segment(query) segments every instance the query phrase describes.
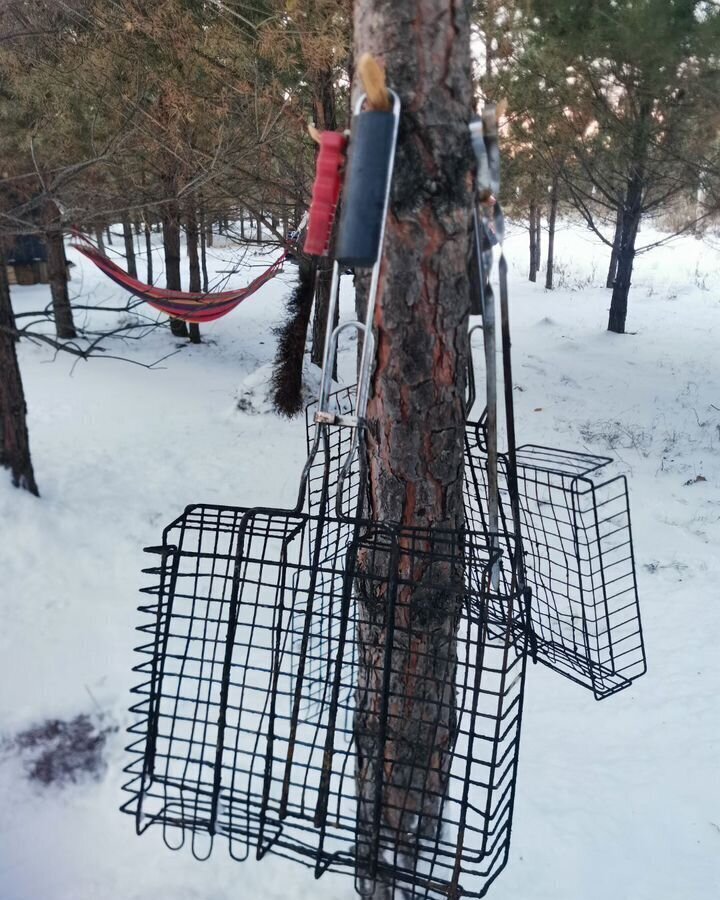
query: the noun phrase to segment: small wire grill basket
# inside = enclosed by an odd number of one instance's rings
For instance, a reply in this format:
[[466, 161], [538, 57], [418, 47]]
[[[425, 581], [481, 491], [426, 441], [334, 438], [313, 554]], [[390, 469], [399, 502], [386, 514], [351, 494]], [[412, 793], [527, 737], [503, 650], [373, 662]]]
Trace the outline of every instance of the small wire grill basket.
[[[517, 475], [526, 585], [532, 590], [531, 613], [532, 646], [536, 660], [592, 691], [600, 700], [625, 688], [647, 671], [638, 597], [627, 483], [624, 475], [603, 480], [598, 473], [613, 460], [585, 453], [525, 444], [517, 449]], [[472, 527], [483, 531], [488, 492], [483, 420], [468, 426], [466, 445], [466, 515]], [[510, 517], [507, 456], [499, 454], [498, 461], [501, 521], [506, 522]]]
[[[139, 695], [125, 810], [135, 816], [138, 833], [153, 825], [162, 827], [167, 845], [176, 849], [188, 842], [195, 857], [208, 857], [216, 835], [226, 836], [234, 859], [275, 852], [313, 867], [318, 876], [328, 869], [353, 873], [359, 893], [370, 894], [379, 880], [393, 897], [481, 897], [506, 862], [512, 820], [526, 656], [516, 637], [523, 632], [519, 602], [505, 598], [511, 615], [503, 635], [486, 627], [493, 556], [481, 537], [355, 521], [349, 535], [335, 518], [288, 512], [192, 506], [165, 530], [162, 546], [151, 549], [160, 563], [146, 570], [157, 578], [146, 606]], [[409, 741], [404, 725], [410, 704], [424, 704], [414, 741]], [[353, 658], [347, 651], [359, 632], [372, 659]], [[329, 624], [323, 643], [310, 640], [319, 623]], [[310, 696], [316, 709], [310, 720], [302, 713]]]

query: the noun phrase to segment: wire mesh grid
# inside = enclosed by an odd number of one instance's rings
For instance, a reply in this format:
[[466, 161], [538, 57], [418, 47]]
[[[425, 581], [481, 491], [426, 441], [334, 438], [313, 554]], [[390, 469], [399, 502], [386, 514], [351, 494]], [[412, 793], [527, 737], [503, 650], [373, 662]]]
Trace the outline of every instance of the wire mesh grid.
[[[131, 796], [124, 809], [135, 816], [138, 832], [157, 824], [173, 849], [188, 841], [195, 856], [208, 857], [216, 835], [226, 835], [233, 858], [276, 852], [314, 867], [318, 876], [328, 869], [353, 873], [359, 893], [369, 894], [379, 881], [393, 897], [482, 896], [506, 862], [511, 829], [526, 657], [516, 640], [522, 624], [514, 603], [504, 635], [487, 629], [489, 549], [477, 535], [407, 529], [355, 522], [349, 538], [332, 517], [203, 506], [191, 507], [165, 531], [157, 565], [146, 570], [157, 577], [142, 629], [148, 636], [137, 671], [142, 673], [127, 790]], [[316, 648], [311, 639], [317, 618], [331, 618], [330, 638]], [[304, 699], [311, 693], [317, 710], [311, 722], [302, 715]], [[347, 644], [358, 640], [360, 650], [352, 667], [347, 665]]]
[[[526, 584], [532, 592], [530, 625], [533, 658], [588, 689], [600, 700], [625, 688], [647, 671], [638, 597], [627, 483], [623, 475], [602, 481], [597, 475], [613, 460], [592, 454], [526, 444], [517, 450], [518, 486]], [[496, 535], [491, 534], [487, 514], [488, 491], [485, 417], [466, 426], [465, 513], [470, 528], [503, 548], [504, 565], [513, 556], [508, 536], [513, 532], [508, 475], [508, 456], [499, 454], [500, 526]], [[325, 463], [317, 462], [318, 484], [325, 473], [324, 465], [337, 474], [350, 442], [348, 429], [337, 429], [337, 452], [328, 453]], [[488, 606], [489, 628], [496, 622], [502, 632], [507, 614], [502, 601], [508, 592], [498, 592]], [[332, 395], [342, 413], [352, 412], [355, 387], [347, 387]], [[349, 503], [356, 501], [359, 479], [355, 469], [344, 484]], [[306, 411], [308, 442], [313, 440], [316, 426], [313, 421], [314, 403]], [[319, 492], [308, 493], [309, 510], [317, 510]]]
[[[647, 670], [638, 598], [627, 484], [624, 475], [604, 480], [597, 475], [610, 458], [526, 444], [517, 451], [518, 486], [526, 581], [532, 592], [531, 628], [536, 659], [592, 691], [599, 700], [627, 687]], [[466, 445], [466, 514], [473, 528], [483, 530], [488, 491], [483, 421], [468, 426]], [[499, 455], [499, 482], [501, 518], [506, 523], [510, 515], [507, 456]]]

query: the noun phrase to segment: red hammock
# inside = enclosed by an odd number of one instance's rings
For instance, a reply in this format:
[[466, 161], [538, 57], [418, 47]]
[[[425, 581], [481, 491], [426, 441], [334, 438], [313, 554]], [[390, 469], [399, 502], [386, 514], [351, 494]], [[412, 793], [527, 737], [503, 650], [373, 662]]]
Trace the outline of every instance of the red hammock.
[[271, 279], [281, 270], [285, 252], [246, 287], [236, 290], [211, 294], [170, 290], [157, 288], [138, 281], [109, 259], [89, 243], [73, 243], [73, 247], [93, 262], [100, 270], [121, 287], [142, 299], [156, 309], [172, 317], [193, 323], [209, 322], [218, 319], [227, 314]]

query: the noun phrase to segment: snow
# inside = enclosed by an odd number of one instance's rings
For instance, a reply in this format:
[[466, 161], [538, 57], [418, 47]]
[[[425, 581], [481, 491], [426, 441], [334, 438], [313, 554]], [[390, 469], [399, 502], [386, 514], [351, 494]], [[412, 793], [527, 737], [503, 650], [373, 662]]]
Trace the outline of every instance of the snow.
[[[605, 330], [609, 293], [603, 286], [608, 252], [587, 231], [567, 224], [558, 233], [558, 289], [551, 294], [525, 280], [526, 235], [518, 228], [508, 238], [518, 430], [521, 441], [564, 446], [617, 457], [610, 474], [628, 474], [638, 575], [649, 671], [628, 690], [601, 703], [542, 667], [531, 667], [528, 676], [513, 842], [508, 866], [490, 891], [494, 900], [713, 900], [720, 894], [720, 719], [716, 700], [720, 684], [720, 555], [720, 377], [717, 343], [720, 326], [720, 248], [685, 236], [638, 259], [626, 336], [610, 335]], [[110, 358], [82, 362], [24, 342], [20, 352], [40, 501], [16, 489], [0, 474], [0, 614], [0, 732], [7, 739], [35, 722], [101, 712], [119, 728], [108, 740], [105, 776], [62, 787], [42, 787], [26, 779], [21, 756], [0, 747], [0, 900], [225, 900], [245, 898], [352, 898], [352, 881], [327, 874], [317, 883], [310, 872], [274, 857], [238, 864], [229, 859], [221, 840], [208, 863], [165, 849], [159, 831], [136, 838], [131, 819], [119, 813], [133, 660], [144, 546], [158, 542], [162, 528], [190, 502], [286, 505], [294, 501], [305, 450], [304, 420], [285, 421], [272, 413], [266, 390], [278, 323], [295, 271], [290, 267], [226, 318], [203, 329], [204, 345], [179, 343], [163, 329], [122, 345], [104, 342], [107, 352], [149, 364], [180, 348], [151, 370]], [[123, 306], [124, 296], [72, 250], [76, 302]], [[219, 242], [211, 252], [212, 282], [242, 287], [258, 270], [232, 270], [238, 251]], [[12, 288], [16, 312], [45, 307], [47, 288]], [[352, 380], [354, 344], [344, 341], [339, 373]], [[117, 323], [118, 313], [92, 314], [94, 324]], [[273, 255], [250, 253], [244, 263], [268, 264]], [[345, 279], [344, 312], [351, 313], [350, 280]], [[155, 248], [155, 272], [162, 272], [161, 254]], [[310, 386], [317, 386], [317, 373], [307, 367]]]

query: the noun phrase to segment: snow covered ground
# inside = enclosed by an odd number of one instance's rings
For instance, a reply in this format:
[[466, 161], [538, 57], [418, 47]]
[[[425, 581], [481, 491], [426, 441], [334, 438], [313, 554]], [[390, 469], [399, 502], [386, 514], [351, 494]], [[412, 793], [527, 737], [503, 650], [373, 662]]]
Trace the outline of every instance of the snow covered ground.
[[[203, 346], [186, 345], [152, 370], [114, 360], [79, 362], [26, 343], [20, 347], [33, 454], [42, 500], [16, 490], [0, 477], [0, 900], [215, 900], [353, 897], [351, 881], [327, 875], [316, 883], [311, 873], [274, 858], [240, 865], [229, 860], [221, 841], [208, 863], [165, 849], [159, 833], [136, 838], [131, 820], [118, 812], [133, 656], [143, 546], [157, 542], [162, 528], [189, 502], [288, 504], [293, 501], [304, 456], [304, 423], [276, 418], [266, 400], [266, 380], [275, 347], [274, 326], [295, 271], [290, 267], [224, 320], [205, 328]], [[526, 238], [519, 230], [509, 240], [518, 429], [521, 440], [616, 456], [611, 472], [629, 475], [637, 562], [649, 671], [632, 688], [602, 703], [540, 666], [529, 670], [511, 860], [489, 895], [500, 900], [713, 900], [720, 895], [720, 553], [720, 248], [684, 237], [638, 260], [625, 337], [605, 332], [609, 294], [603, 285], [608, 254], [585, 230], [567, 226], [558, 235], [558, 289], [551, 294], [525, 280]], [[47, 719], [69, 720], [83, 713], [100, 719], [109, 732], [102, 778], [46, 787], [26, 777], [33, 752], [14, 748], [12, 736]], [[72, 251], [77, 302], [123, 303], [122, 294]], [[152, 364], [177, 346], [164, 328], [137, 342], [107, 346], [109, 352]], [[12, 288], [17, 313], [46, 305], [46, 288]], [[211, 252], [214, 277], [221, 280], [237, 252], [219, 245]], [[346, 343], [339, 372], [351, 381], [355, 350]], [[244, 284], [251, 277], [245, 270], [231, 277], [229, 286]]]

